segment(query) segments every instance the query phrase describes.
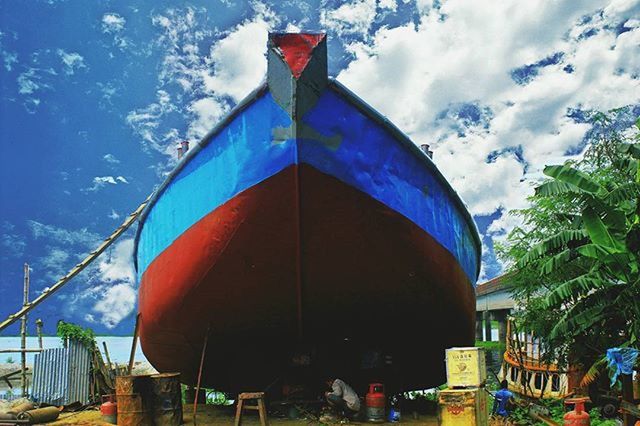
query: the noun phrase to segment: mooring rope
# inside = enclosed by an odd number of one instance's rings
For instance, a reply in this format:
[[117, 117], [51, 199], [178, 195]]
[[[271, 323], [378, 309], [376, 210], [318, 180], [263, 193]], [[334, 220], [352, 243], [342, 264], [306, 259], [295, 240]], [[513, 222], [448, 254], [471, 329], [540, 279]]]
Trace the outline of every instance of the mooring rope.
[[4, 321], [0, 323], [0, 331], [12, 324], [37, 306], [62, 287], [91, 263], [102, 253], [119, 237], [132, 225], [145, 208], [152, 196], [149, 196], [140, 206], [125, 219], [123, 223], [92, 252], [53, 285], [47, 289], [39, 296], [24, 306], [17, 312], [8, 316]]

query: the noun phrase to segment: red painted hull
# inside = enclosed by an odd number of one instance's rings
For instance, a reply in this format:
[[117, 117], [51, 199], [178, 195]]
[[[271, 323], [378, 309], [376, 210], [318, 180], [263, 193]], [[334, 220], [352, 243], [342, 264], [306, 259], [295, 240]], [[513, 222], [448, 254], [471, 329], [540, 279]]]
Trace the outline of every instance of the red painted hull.
[[180, 371], [186, 383], [195, 383], [204, 336], [210, 330], [202, 385], [232, 391], [262, 389], [286, 373], [292, 354], [304, 343], [312, 352], [318, 375], [331, 371], [352, 376], [352, 380], [365, 382], [380, 371], [360, 370], [356, 378], [354, 368], [343, 373], [335, 368], [359, 366], [363, 350], [374, 350], [394, 356], [389, 379], [397, 389], [418, 389], [444, 383], [444, 348], [457, 345], [472, 345], [474, 336], [475, 298], [472, 285], [452, 254], [411, 221], [363, 193], [307, 165], [293, 166], [237, 195], [192, 226], [153, 261], [143, 275], [140, 288], [141, 342], [146, 356], [159, 371]]

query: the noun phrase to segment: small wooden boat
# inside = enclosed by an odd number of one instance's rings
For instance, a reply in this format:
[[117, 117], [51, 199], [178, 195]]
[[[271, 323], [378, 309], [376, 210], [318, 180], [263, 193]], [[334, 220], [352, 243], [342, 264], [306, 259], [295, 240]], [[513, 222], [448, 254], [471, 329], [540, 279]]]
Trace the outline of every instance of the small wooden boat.
[[326, 37], [322, 34], [273, 34], [269, 35], [267, 81], [250, 95], [185, 156], [151, 200], [142, 217], [136, 239], [141, 344], [146, 357], [160, 372], [180, 371], [185, 382], [195, 383], [204, 341], [208, 337], [202, 380], [204, 386], [224, 390], [260, 390], [284, 375], [292, 364], [305, 365], [310, 375], [339, 374], [359, 384], [386, 373], [388, 387], [400, 390], [424, 388], [444, 382], [444, 348], [474, 344], [475, 299], [474, 288], [480, 264], [480, 242], [474, 222], [464, 205], [430, 159], [398, 129], [342, 85], [327, 76]]
[[519, 330], [513, 326], [513, 320], [509, 319], [507, 323], [507, 332], [506, 347], [499, 375], [502, 380], [506, 379], [510, 390], [524, 396], [537, 399], [542, 398], [564, 398], [574, 393], [577, 389], [581, 388], [580, 383], [584, 374], [584, 370], [573, 367], [561, 368], [557, 363], [544, 361], [540, 340], [532, 334]]

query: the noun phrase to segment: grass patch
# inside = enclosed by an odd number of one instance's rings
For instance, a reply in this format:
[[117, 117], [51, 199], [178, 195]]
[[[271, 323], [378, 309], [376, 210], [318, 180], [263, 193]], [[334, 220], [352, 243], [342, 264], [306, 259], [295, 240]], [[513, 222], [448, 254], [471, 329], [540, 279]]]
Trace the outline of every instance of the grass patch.
[[506, 346], [503, 342], [493, 341], [490, 342], [486, 341], [476, 341], [475, 344], [476, 347], [482, 348], [486, 350], [501, 351], [502, 351], [506, 350]]

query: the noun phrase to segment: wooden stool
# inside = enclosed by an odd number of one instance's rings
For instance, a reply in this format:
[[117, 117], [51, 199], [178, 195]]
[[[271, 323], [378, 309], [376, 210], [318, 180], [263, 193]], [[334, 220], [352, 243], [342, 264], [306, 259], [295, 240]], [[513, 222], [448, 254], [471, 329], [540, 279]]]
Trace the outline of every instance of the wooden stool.
[[[240, 426], [242, 421], [243, 409], [256, 410], [259, 412], [260, 420], [262, 426], [268, 426], [268, 422], [266, 410], [264, 400], [264, 392], [255, 392], [251, 393], [243, 393], [239, 394], [238, 399], [235, 420], [235, 426]], [[245, 400], [256, 400], [257, 405], [244, 405]]]

